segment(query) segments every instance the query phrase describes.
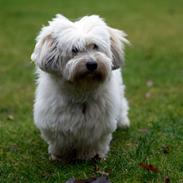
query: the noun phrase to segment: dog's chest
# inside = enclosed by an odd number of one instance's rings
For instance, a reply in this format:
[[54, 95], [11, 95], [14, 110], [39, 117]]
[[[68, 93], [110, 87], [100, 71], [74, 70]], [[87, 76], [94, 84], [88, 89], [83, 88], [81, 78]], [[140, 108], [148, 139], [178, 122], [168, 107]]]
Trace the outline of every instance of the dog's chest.
[[[74, 104], [69, 103], [63, 107], [58, 117], [59, 121], [58, 122], [59, 128], [67, 134], [71, 134], [75, 136], [88, 136], [88, 133], [103, 133], [107, 132], [108, 129], [110, 129], [110, 118], [109, 116], [110, 112], [110, 108], [106, 100], [98, 100], [98, 101], [94, 101], [78, 103], [72, 103]], [[102, 130], [101, 131], [101, 132], [98, 131]]]

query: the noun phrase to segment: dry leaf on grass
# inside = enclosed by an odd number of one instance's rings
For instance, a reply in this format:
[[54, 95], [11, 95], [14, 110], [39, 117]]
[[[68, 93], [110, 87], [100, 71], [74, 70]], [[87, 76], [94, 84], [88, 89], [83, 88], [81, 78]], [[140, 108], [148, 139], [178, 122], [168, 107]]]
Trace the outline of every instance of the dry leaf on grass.
[[101, 176], [99, 177], [86, 179], [84, 180], [76, 180], [72, 178], [66, 181], [65, 183], [111, 183], [106, 176]]
[[159, 173], [159, 169], [153, 165], [152, 164], [140, 163], [139, 162], [139, 166], [144, 169], [148, 171], [154, 172], [155, 173]]

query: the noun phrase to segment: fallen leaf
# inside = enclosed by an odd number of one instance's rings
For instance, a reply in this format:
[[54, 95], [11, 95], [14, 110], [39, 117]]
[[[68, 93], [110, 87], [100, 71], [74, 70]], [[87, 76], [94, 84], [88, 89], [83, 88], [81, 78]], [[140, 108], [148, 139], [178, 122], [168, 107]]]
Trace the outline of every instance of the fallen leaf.
[[75, 179], [71, 178], [64, 183], [75, 183]]
[[108, 179], [108, 178], [104, 176], [100, 176], [100, 177], [85, 179], [86, 180], [76, 180], [73, 178], [70, 179], [65, 182], [66, 183], [111, 183]]
[[92, 178], [84, 180], [76, 180], [73, 178], [71, 178], [64, 183], [92, 183], [95, 179], [96, 181], [96, 178]]
[[152, 164], [140, 163], [139, 162], [139, 166], [144, 169], [148, 171], [154, 172], [155, 173], [159, 173], [159, 169], [153, 165]]
[[103, 176], [99, 177], [94, 181], [90, 183], [110, 183], [110, 182], [107, 177]]

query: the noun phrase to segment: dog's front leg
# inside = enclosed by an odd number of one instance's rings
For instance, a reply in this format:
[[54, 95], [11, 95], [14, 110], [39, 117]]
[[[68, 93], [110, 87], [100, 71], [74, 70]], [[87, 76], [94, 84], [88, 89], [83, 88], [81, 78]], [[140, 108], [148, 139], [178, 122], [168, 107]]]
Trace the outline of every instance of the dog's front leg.
[[48, 146], [48, 151], [50, 158], [50, 160], [58, 160], [60, 161], [62, 157], [62, 153], [64, 144], [64, 138], [61, 134], [61, 133], [58, 132], [50, 129], [42, 129], [41, 131], [41, 135], [43, 139], [47, 142]]
[[97, 142], [97, 145], [96, 154], [99, 158], [104, 159], [105, 159], [108, 152], [110, 148], [110, 144], [112, 137], [112, 133], [105, 135]]

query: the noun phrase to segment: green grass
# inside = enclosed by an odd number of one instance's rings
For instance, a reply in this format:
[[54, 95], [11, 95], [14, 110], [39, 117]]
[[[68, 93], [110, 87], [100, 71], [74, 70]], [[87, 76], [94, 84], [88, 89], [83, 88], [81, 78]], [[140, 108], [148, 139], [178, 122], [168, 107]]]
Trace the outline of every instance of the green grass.
[[[169, 177], [170, 181], [179, 183], [183, 181], [183, 77], [183, 36], [182, 32], [183, 28], [183, 1], [179, 0], [157, 0], [151, 1], [141, 0], [137, 1], [133, 0], [112, 0], [114, 1], [95, 0], [91, 1], [81, 0], [44, 1], [38, 0], [25, 1], [21, 0], [0, 0], [0, 182], [4, 183], [19, 182], [56, 182], [60, 183], [64, 182], [71, 177], [80, 178], [85, 178], [97, 175], [94, 164], [90, 161], [79, 162], [75, 164], [66, 165], [50, 162], [47, 153], [47, 146], [40, 137], [39, 131], [34, 127], [32, 116], [32, 108], [34, 97], [34, 66], [29, 59], [34, 46], [34, 41], [35, 37], [42, 25], [46, 24], [55, 14], [60, 12], [73, 19], [79, 17], [89, 14], [98, 14], [105, 18], [110, 25], [117, 28], [122, 29], [128, 33], [132, 46], [126, 49], [126, 63], [123, 74], [125, 82], [127, 86], [126, 94], [129, 100], [130, 106], [130, 111], [131, 127], [128, 131], [118, 130], [114, 133], [110, 152], [106, 162], [98, 162], [97, 165], [101, 170], [110, 172], [109, 178], [113, 183], [134, 182], [164, 182], [165, 177]], [[140, 162], [152, 164], [161, 171], [158, 173], [153, 173], [139, 167]], [[153, 81], [153, 87], [147, 87], [147, 81]]]

